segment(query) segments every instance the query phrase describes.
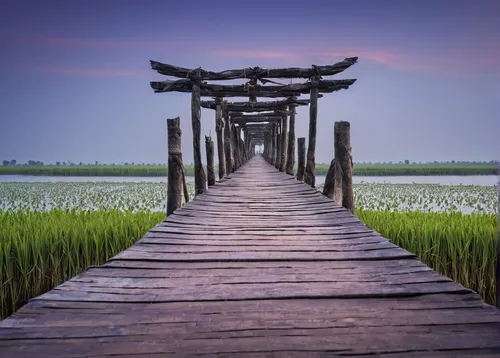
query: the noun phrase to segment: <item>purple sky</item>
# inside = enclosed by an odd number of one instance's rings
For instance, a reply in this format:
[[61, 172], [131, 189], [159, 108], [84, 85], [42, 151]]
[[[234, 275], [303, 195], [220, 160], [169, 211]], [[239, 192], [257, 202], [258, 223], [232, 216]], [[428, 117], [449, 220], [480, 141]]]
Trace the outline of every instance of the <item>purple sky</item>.
[[[358, 78], [350, 90], [325, 95], [319, 102], [316, 162], [329, 162], [333, 155], [333, 121], [350, 120], [354, 161], [492, 160], [500, 157], [500, 0], [458, 1], [328, 1], [311, 3], [287, 1], [124, 1], [3, 1], [0, 10], [0, 40], [2, 51], [0, 58], [0, 159], [89, 162], [166, 162], [166, 118], [181, 116], [185, 163], [192, 161], [190, 94], [170, 93], [154, 94], [148, 81], [166, 79], [150, 69], [149, 59], [186, 67], [220, 70], [252, 66], [269, 67], [308, 67], [312, 64], [331, 64], [350, 56], [359, 56], [359, 63], [332, 78]], [[308, 108], [300, 108], [297, 117], [297, 136], [308, 136]], [[202, 135], [211, 133], [214, 138], [214, 111], [202, 110]]]

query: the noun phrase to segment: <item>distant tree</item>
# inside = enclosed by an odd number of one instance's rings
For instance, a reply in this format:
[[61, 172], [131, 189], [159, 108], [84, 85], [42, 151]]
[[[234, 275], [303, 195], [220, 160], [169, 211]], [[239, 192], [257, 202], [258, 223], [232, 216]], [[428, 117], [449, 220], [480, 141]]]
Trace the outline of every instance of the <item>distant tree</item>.
[[10, 165], [12, 166], [15, 166], [17, 163], [18, 162], [14, 159], [10, 161]]
[[406, 160], [403, 162], [407, 165], [411, 164], [410, 163], [410, 161], [408, 160]]
[[63, 166], [66, 166], [68, 164], [65, 162], [63, 162]]
[[455, 160], [452, 160], [451, 163], [454, 164], [455, 164]]
[[56, 163], [56, 166], [60, 166], [61, 164], [60, 160], [59, 162], [58, 160]]
[[95, 165], [97, 166], [98, 165], [98, 161], [95, 161]]
[[3, 160], [2, 164], [5, 166], [8, 166], [10, 163], [10, 161], [8, 160]]

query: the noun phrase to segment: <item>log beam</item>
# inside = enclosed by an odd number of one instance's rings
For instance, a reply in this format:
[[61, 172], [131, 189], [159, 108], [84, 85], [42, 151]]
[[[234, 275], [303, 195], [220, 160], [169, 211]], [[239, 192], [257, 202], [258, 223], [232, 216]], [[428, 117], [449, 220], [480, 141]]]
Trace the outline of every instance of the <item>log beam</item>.
[[[279, 101], [254, 102], [228, 102], [227, 105], [229, 111], [246, 112], [250, 112], [253, 110], [257, 112], [262, 111], [266, 111], [279, 110], [286, 109], [287, 106], [293, 104], [297, 106], [302, 106], [309, 105], [309, 99], [297, 99], [293, 97], [285, 100]], [[216, 108], [216, 101], [201, 101], [201, 108], [214, 109]]]
[[325, 76], [334, 75], [347, 69], [358, 61], [358, 57], [350, 57], [331, 65], [326, 65], [314, 66], [311, 68], [288, 68], [266, 69], [258, 67], [229, 70], [218, 72], [204, 70], [200, 68], [196, 69], [190, 69], [171, 65], [151, 60], [150, 59], [151, 68], [161, 74], [181, 78], [188, 78], [192, 80], [222, 80], [245, 79], [283, 78], [310, 78], [316, 75]]
[[215, 180], [214, 159], [214, 144], [210, 136], [205, 136], [206, 151], [207, 163], [207, 183], [209, 187], [215, 185]]
[[334, 136], [335, 158], [339, 163], [342, 173], [342, 206], [349, 210], [354, 214], [354, 201], [352, 179], [352, 170], [353, 164], [352, 159], [350, 137], [350, 123], [346, 121], [342, 121], [334, 123]]
[[[348, 89], [357, 79], [345, 79], [343, 80], [321, 80], [303, 83], [284, 85], [254, 86], [250, 89], [244, 85], [222, 85], [203, 83], [199, 84], [200, 90], [200, 96], [219, 97], [246, 97], [250, 96], [257, 97], [287, 97], [298, 96], [310, 92], [312, 88], [316, 88], [318, 93], [330, 93], [344, 89]], [[192, 92], [193, 86], [199, 86], [188, 79], [176, 80], [152, 81], [150, 84], [155, 93], [172, 92], [183, 92], [187, 93]]]
[[[315, 151], [316, 143], [317, 121], [317, 113], [318, 87], [312, 87], [310, 91], [310, 97], [309, 134], [308, 145], [306, 166], [305, 171], [305, 176], [304, 180], [306, 184], [310, 185], [311, 187], [315, 187]], [[316, 79], [313, 79], [312, 82], [316, 82]]]
[[287, 151], [288, 139], [287, 135], [288, 129], [288, 120], [287, 116], [283, 116], [282, 119], [281, 124], [282, 122], [281, 131], [281, 144], [280, 148], [281, 152], [280, 157], [280, 165], [279, 169], [282, 173], [286, 171], [287, 157]]

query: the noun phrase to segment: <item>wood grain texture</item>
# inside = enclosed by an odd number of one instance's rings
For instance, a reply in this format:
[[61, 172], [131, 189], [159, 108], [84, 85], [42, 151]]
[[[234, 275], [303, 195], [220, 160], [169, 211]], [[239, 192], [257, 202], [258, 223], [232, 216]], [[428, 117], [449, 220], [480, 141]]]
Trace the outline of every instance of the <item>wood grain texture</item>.
[[476, 293], [440, 275], [416, 259], [415, 255], [400, 248], [365, 225], [349, 211], [313, 188], [276, 169], [260, 156], [254, 156], [236, 171], [229, 174], [154, 227], [134, 245], [110, 259], [104, 265], [91, 267], [79, 275], [31, 301], [14, 314], [0, 323], [0, 357], [7, 357], [189, 357], [193, 356], [242, 357], [367, 357], [494, 357], [500, 355], [500, 311], [482, 301]]
[[182, 131], [180, 127], [180, 117], [167, 120], [168, 157], [167, 200], [166, 214], [169, 215], [182, 206], [183, 182], [183, 169], [181, 145], [181, 139]]

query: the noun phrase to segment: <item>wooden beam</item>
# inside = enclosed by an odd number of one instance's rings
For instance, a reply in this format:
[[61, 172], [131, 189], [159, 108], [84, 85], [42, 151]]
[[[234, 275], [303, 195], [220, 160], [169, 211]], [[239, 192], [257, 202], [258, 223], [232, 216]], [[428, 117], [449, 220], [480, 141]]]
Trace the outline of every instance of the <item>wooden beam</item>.
[[[309, 92], [313, 87], [316, 88], [318, 93], [329, 93], [349, 88], [357, 79], [345, 79], [343, 80], [322, 80], [311, 82], [283, 85], [256, 86], [255, 89], [249, 89], [244, 85], [223, 85], [203, 83], [200, 84], [200, 95], [214, 97], [246, 97], [250, 96], [261, 97], [285, 97], [298, 96]], [[170, 92], [182, 92], [189, 93], [195, 85], [188, 79], [176, 80], [155, 81], [149, 82], [155, 93]]]
[[248, 123], [253, 123], [272, 122], [277, 121], [281, 119], [281, 116], [273, 116], [271, 117], [264, 116], [260, 117], [257, 117], [248, 119], [244, 117], [234, 117], [230, 120], [234, 123], [241, 124], [239, 125], [244, 125]]
[[[297, 106], [309, 105], [310, 100], [306, 99], [294, 99], [293, 97], [285, 100], [280, 101], [252, 102], [228, 102], [227, 105], [229, 111], [245, 112], [253, 110], [260, 111], [268, 111], [284, 109], [289, 105], [293, 104]], [[201, 107], [209, 109], [216, 109], [216, 101], [201, 101]]]
[[218, 72], [204, 70], [200, 68], [196, 69], [190, 69], [171, 65], [151, 60], [151, 68], [161, 74], [181, 78], [187, 78], [193, 80], [222, 80], [245, 79], [283, 78], [310, 78], [313, 76], [325, 76], [334, 75], [343, 71], [356, 63], [359, 57], [350, 57], [331, 65], [323, 65], [317, 66], [313, 65], [312, 68], [288, 68], [266, 69], [258, 67], [229, 70]]

